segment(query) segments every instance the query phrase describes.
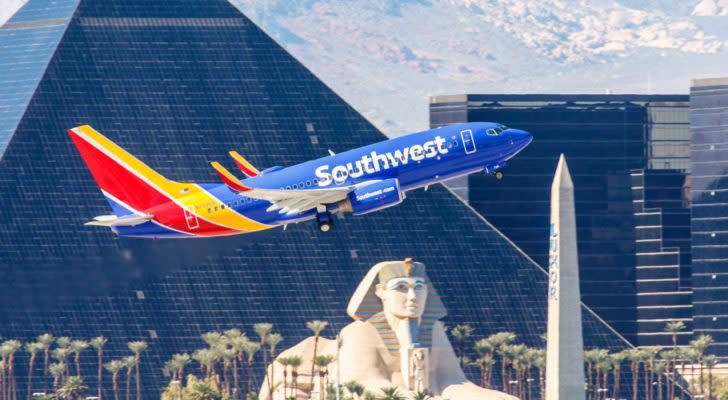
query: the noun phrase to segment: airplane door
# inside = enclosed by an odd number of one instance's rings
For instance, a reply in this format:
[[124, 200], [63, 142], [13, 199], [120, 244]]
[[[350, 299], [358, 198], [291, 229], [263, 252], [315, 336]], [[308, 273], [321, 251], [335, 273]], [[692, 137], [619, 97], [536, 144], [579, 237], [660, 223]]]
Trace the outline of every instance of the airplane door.
[[190, 230], [193, 230], [199, 228], [199, 222], [195, 214], [187, 207], [183, 207], [184, 214], [187, 225]]
[[469, 130], [464, 130], [460, 132], [461, 137], [463, 144], [464, 149], [466, 154], [473, 154], [476, 150], [475, 142], [474, 141], [472, 131], [468, 129]]

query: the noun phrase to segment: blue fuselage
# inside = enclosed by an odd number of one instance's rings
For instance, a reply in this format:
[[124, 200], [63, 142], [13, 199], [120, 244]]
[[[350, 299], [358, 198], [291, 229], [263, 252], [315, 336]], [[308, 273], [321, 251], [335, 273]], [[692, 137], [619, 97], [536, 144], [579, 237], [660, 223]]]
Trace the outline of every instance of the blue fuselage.
[[[403, 192], [423, 187], [455, 177], [481, 171], [492, 173], [504, 166], [506, 162], [529, 144], [533, 138], [528, 132], [508, 128], [496, 123], [478, 122], [444, 127], [406, 135], [288, 167], [274, 167], [264, 171], [260, 175], [243, 181], [245, 185], [261, 189], [307, 190], [354, 186], [374, 181], [396, 178]], [[253, 199], [231, 189], [224, 184], [198, 184], [222, 202], [220, 206], [228, 207], [250, 219], [273, 226], [293, 223], [315, 218], [316, 210], [292, 214], [283, 214], [275, 210], [267, 211], [271, 202]], [[139, 236], [146, 235], [137, 227], [128, 230], [119, 228], [118, 233]], [[336, 205], [330, 205], [328, 211], [337, 212]], [[155, 232], [147, 232], [150, 237]]]

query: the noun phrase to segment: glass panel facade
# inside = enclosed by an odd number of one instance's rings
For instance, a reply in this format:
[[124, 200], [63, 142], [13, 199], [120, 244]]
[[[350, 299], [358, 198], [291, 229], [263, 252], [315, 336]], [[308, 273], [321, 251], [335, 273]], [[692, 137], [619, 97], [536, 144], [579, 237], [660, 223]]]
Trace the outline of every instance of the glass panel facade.
[[709, 352], [717, 354], [724, 363], [728, 358], [728, 287], [728, 149], [725, 143], [728, 138], [728, 78], [699, 80], [694, 82], [691, 88], [691, 105], [690, 112], [691, 134], [692, 190], [692, 213], [693, 296], [695, 335], [708, 334], [714, 338], [714, 344], [709, 348]]
[[613, 326], [632, 341], [637, 342], [637, 290], [635, 278], [635, 221], [632, 208], [631, 170], [653, 166], [658, 169], [688, 164], [688, 96], [673, 95], [456, 95], [432, 97], [430, 104], [430, 121], [432, 127], [471, 121], [491, 121], [530, 131], [535, 139], [504, 171], [506, 177], [498, 182], [492, 176], [474, 175], [469, 177], [468, 197], [470, 204], [541, 265], [546, 265], [548, 254], [549, 193], [552, 175], [560, 154], [565, 153], [574, 180], [583, 300]]
[[[490, 225], [442, 187], [410, 193], [403, 205], [367, 216], [339, 218], [334, 235], [321, 235], [312, 223], [243, 236], [193, 240], [142, 240], [117, 237], [105, 230], [82, 226], [91, 217], [109, 212], [106, 203], [66, 133], [67, 128], [88, 123], [170, 179], [218, 182], [208, 161], [223, 158], [234, 148], [260, 168], [288, 165], [385, 139], [374, 127], [231, 5], [222, 0], [82, 0], [9, 142], [0, 164], [0, 325], [0, 336], [30, 340], [42, 332], [86, 338], [101, 335], [110, 337], [106, 358], [127, 355], [126, 341], [145, 338], [151, 345], [141, 358], [144, 398], [156, 398], [167, 381], [161, 366], [174, 352], [191, 351], [202, 345], [198, 335], [209, 330], [240, 326], [252, 337], [251, 323], [270, 321], [286, 340], [279, 347], [287, 348], [310, 334], [304, 322], [321, 318], [333, 324], [323, 335], [331, 337], [349, 321], [345, 311], [349, 297], [368, 268], [377, 261], [410, 256], [425, 262], [449, 312], [447, 325], [472, 324], [478, 337], [509, 329], [530, 346], [541, 345], [546, 313], [546, 274]], [[585, 346], [622, 349], [627, 343], [589, 311], [584, 311]], [[94, 354], [87, 352], [80, 358], [84, 374], [93, 375], [96, 367]], [[25, 370], [28, 358], [21, 354], [16, 369]], [[467, 371], [477, 381], [476, 367]], [[39, 368], [33, 382], [42, 382]]]
[[688, 174], [677, 170], [634, 170], [631, 175], [635, 224], [636, 278], [637, 302], [637, 346], [672, 346], [672, 337], [664, 331], [666, 323], [673, 321], [682, 321], [688, 328], [678, 334], [678, 344], [685, 345], [692, 339], [692, 305], [690, 245], [690, 210], [687, 196]]
[[37, 86], [50, 59], [78, 3], [78, 0], [33, 0], [22, 8], [0, 28], [0, 72], [0, 121], [0, 159]]

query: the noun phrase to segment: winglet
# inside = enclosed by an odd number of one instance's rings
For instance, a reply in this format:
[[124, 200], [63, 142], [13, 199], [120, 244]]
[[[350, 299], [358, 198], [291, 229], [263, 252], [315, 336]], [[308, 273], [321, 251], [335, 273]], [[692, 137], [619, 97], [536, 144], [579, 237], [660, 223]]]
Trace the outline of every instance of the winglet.
[[239, 154], [235, 151], [230, 151], [229, 153], [233, 159], [236, 165], [246, 176], [251, 178], [259, 175], [259, 171], [251, 164]]
[[236, 191], [241, 192], [249, 191], [251, 189], [244, 185], [233, 175], [226, 169], [216, 161], [211, 162], [212, 166], [223, 181], [227, 186]]

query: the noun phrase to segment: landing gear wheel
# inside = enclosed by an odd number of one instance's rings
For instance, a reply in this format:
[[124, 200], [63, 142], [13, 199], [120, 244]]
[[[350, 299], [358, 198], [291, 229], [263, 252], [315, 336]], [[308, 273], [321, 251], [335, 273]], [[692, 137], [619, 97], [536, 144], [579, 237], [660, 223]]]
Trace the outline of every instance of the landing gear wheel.
[[331, 212], [327, 212], [323, 213], [317, 213], [317, 222], [319, 231], [322, 232], [327, 233], [331, 231], [333, 226], [333, 218]]
[[318, 227], [320, 231], [325, 233], [330, 231], [331, 229], [331, 224], [329, 223], [320, 223], [319, 222]]
[[498, 180], [502, 180], [504, 176], [503, 172], [500, 171], [496, 171], [494, 175], [497, 181]]

